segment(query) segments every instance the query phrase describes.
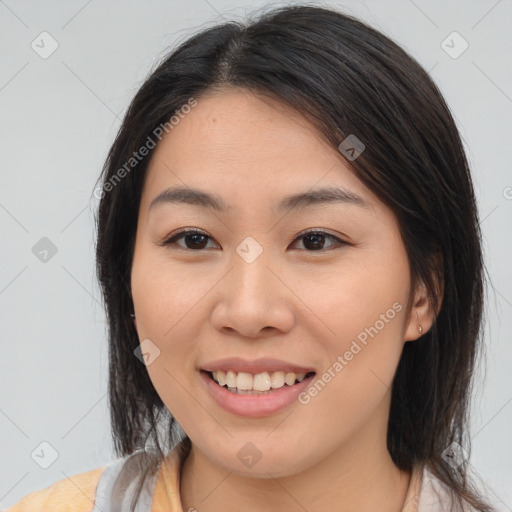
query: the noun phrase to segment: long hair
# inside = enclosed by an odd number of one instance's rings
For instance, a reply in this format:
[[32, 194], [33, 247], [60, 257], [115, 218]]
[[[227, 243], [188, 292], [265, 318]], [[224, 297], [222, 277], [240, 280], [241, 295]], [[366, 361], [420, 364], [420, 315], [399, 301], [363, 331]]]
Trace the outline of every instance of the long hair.
[[180, 438], [179, 427], [152, 385], [146, 368], [133, 353], [140, 343], [130, 315], [133, 311], [130, 282], [136, 228], [143, 181], [153, 149], [143, 158], [133, 158], [143, 146], [149, 147], [160, 127], [170, 128], [169, 119], [193, 99], [199, 102], [202, 94], [216, 89], [243, 88], [280, 101], [306, 117], [328, 144], [337, 149], [348, 136], [355, 135], [366, 147], [358, 159], [346, 159], [352, 171], [396, 216], [410, 265], [412, 285], [424, 281], [432, 306], [442, 305], [431, 329], [417, 342], [405, 344], [394, 379], [386, 444], [395, 465], [406, 471], [418, 464], [425, 465], [450, 488], [460, 505], [465, 500], [481, 512], [492, 511], [467, 480], [467, 464], [450, 464], [445, 450], [459, 446], [470, 452], [467, 423], [474, 366], [482, 345], [482, 314], [485, 277], [477, 209], [470, 171], [455, 122], [437, 86], [417, 61], [389, 38], [359, 20], [334, 10], [304, 4], [273, 9], [248, 22], [228, 22], [205, 29], [186, 40], [157, 63], [133, 98], [98, 179], [102, 198], [98, 207], [96, 256], [97, 272], [107, 313], [109, 341], [109, 399], [113, 440], [117, 455], [127, 455], [139, 449], [147, 450], [149, 464], [147, 474], [154, 472], [166, 453]]

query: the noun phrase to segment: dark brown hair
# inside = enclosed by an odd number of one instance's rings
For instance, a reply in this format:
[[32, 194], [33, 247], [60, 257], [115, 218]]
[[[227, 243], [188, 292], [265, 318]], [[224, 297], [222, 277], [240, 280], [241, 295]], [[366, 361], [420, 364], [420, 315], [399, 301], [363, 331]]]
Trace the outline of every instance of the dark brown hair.
[[174, 49], [158, 63], [133, 98], [100, 175], [102, 190], [97, 219], [97, 272], [108, 316], [110, 373], [109, 382], [112, 433], [117, 455], [125, 455], [145, 447], [150, 461], [147, 474], [153, 473], [165, 454], [180, 439], [179, 428], [152, 385], [146, 367], [133, 355], [140, 342], [129, 315], [133, 312], [130, 279], [136, 229], [142, 186], [152, 151], [127, 170], [126, 163], [182, 106], [210, 91], [230, 87], [243, 88], [277, 100], [305, 116], [334, 149], [352, 133], [366, 145], [359, 158], [347, 162], [357, 177], [392, 209], [397, 219], [409, 260], [413, 287], [421, 281], [426, 285], [432, 305], [442, 305], [432, 327], [418, 342], [406, 343], [394, 379], [387, 437], [388, 450], [396, 466], [407, 471], [416, 465], [425, 465], [452, 490], [459, 505], [465, 500], [481, 512], [492, 510], [468, 482], [466, 462], [455, 468], [444, 455], [453, 442], [470, 451], [467, 425], [473, 369], [482, 345], [482, 314], [485, 271], [482, 258], [480, 229], [470, 172], [456, 125], [440, 92], [424, 69], [391, 39], [355, 18], [330, 9], [306, 5], [297, 5], [270, 10], [249, 22], [228, 22], [201, 31]]

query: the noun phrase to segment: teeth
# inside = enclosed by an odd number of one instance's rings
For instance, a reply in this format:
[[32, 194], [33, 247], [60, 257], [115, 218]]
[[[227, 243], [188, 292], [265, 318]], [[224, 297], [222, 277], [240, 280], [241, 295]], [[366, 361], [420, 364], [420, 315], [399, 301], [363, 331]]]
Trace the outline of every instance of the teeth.
[[285, 382], [285, 376], [284, 372], [280, 371], [276, 372], [273, 372], [271, 376], [271, 387], [275, 389], [275, 388], [279, 388], [284, 386]]
[[265, 372], [264, 373], [256, 374], [253, 378], [253, 385], [252, 389], [258, 391], [268, 391], [271, 387], [271, 381], [269, 373]]
[[287, 373], [285, 377], [285, 383], [290, 386], [294, 384], [296, 379], [296, 377], [294, 373], [292, 372], [288, 373]]
[[216, 371], [212, 372], [213, 379], [221, 386], [225, 386], [234, 390], [250, 391], [252, 390], [262, 392], [280, 388], [286, 385], [290, 386], [298, 382], [302, 382], [307, 374], [303, 373], [296, 374], [292, 372], [287, 372], [279, 371], [270, 373], [265, 372], [254, 375], [250, 373], [244, 372], [237, 373], [230, 370], [226, 372], [222, 371]]
[[[227, 386], [232, 388], [236, 387], [236, 377], [237, 377], [236, 373], [232, 371], [228, 371], [226, 374], [226, 378], [225, 383]], [[217, 373], [221, 373], [223, 374], [225, 372], [220, 371]]]
[[253, 387], [253, 377], [251, 374], [243, 372], [239, 372], [237, 376], [236, 381], [236, 386], [238, 389], [245, 390], [251, 390]]

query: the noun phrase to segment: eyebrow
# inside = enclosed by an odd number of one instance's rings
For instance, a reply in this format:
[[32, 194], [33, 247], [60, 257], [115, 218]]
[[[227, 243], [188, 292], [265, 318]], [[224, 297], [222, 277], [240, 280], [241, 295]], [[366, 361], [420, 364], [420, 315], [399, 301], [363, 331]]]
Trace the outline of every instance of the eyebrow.
[[[350, 191], [336, 187], [326, 187], [290, 195], [284, 197], [277, 206], [278, 211], [287, 211], [296, 210], [310, 206], [325, 204], [338, 204], [343, 203], [355, 205], [364, 208], [370, 208], [370, 205], [360, 196]], [[158, 205], [165, 204], [187, 204], [211, 209], [220, 212], [225, 212], [231, 208], [217, 195], [208, 193], [198, 189], [190, 188], [175, 187], [166, 189], [156, 196], [150, 203], [149, 210]]]

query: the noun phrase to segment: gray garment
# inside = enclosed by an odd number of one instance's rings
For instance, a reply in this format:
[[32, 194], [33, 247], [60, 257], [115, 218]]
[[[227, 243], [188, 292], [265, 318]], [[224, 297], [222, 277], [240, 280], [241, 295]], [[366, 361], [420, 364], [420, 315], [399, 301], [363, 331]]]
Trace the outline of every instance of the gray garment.
[[475, 508], [465, 502], [461, 505], [457, 501], [453, 492], [426, 467], [423, 468], [421, 488], [418, 496], [412, 498], [416, 500], [417, 506], [417, 512], [476, 512]]
[[[92, 512], [126, 512], [130, 510], [131, 502], [138, 485], [138, 477], [144, 469], [143, 451], [139, 450], [122, 458], [116, 460], [107, 465], [101, 475], [97, 485], [94, 507]], [[153, 494], [156, 483], [157, 471], [153, 475], [148, 478], [146, 483], [143, 487], [134, 512], [150, 512], [152, 507]]]

